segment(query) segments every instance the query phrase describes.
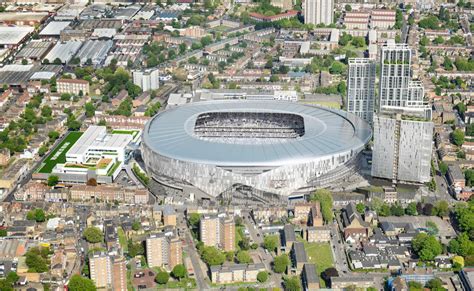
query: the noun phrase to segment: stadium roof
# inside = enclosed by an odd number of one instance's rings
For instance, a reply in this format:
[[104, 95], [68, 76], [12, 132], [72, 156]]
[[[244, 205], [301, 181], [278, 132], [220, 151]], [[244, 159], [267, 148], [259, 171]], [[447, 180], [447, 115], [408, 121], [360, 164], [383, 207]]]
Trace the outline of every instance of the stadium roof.
[[[166, 157], [191, 162], [224, 166], [279, 166], [307, 162], [317, 158], [357, 150], [363, 147], [371, 137], [371, 130], [369, 125], [361, 119], [347, 112], [289, 102], [277, 101], [250, 101], [224, 100], [192, 103], [172, 108], [157, 115], [147, 123], [143, 136], [143, 140], [152, 151]], [[218, 138], [210, 139], [201, 138], [194, 134], [194, 127], [198, 115], [208, 112], [251, 112], [286, 113], [299, 115], [303, 117], [305, 130], [304, 135], [293, 139], [252, 139], [252, 142], [227, 142]]]

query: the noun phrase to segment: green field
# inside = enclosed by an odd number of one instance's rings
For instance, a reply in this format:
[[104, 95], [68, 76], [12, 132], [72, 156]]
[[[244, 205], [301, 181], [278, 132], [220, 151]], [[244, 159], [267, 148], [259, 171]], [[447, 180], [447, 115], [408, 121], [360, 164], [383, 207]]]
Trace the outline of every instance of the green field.
[[83, 132], [70, 132], [67, 136], [48, 156], [44, 161], [38, 171], [40, 173], [51, 173], [56, 164], [65, 163], [66, 161], [66, 154], [72, 146], [76, 143], [78, 139], [82, 136]]
[[128, 246], [127, 239], [122, 227], [118, 227], [117, 229], [117, 233], [119, 241], [119, 243], [122, 248], [124, 252], [128, 252]]
[[139, 131], [137, 130], [114, 130], [113, 129], [112, 134], [129, 134], [133, 136], [134, 139], [138, 133], [139, 135]]
[[331, 247], [329, 243], [309, 243], [305, 240], [301, 239], [305, 246], [305, 249], [307, 253], [309, 262], [315, 264], [317, 269], [318, 277], [319, 275], [321, 287], [325, 287], [325, 282], [321, 277], [321, 273], [325, 270], [330, 267], [334, 267], [333, 257], [332, 254]]

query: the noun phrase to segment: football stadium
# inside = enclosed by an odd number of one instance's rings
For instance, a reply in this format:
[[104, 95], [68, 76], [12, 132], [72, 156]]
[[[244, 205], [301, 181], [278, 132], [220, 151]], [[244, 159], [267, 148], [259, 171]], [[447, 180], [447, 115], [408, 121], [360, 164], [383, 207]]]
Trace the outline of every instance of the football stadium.
[[357, 167], [359, 154], [371, 138], [371, 128], [366, 122], [354, 115], [343, 111], [283, 101], [251, 101], [225, 100], [192, 103], [166, 110], [158, 114], [147, 123], [142, 138], [142, 155], [148, 174], [159, 183], [180, 189], [192, 187], [198, 189], [211, 197], [233, 197], [239, 194], [265, 201], [271, 196], [281, 199], [291, 198], [293, 193], [328, 186], [352, 172]]

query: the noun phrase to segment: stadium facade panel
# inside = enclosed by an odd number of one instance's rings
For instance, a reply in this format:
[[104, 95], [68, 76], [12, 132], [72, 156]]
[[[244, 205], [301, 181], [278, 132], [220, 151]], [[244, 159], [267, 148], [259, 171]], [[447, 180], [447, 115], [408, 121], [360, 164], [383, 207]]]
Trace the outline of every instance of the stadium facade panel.
[[143, 132], [142, 143], [142, 155], [148, 173], [157, 181], [179, 187], [183, 185], [193, 185], [211, 196], [216, 197], [238, 185], [244, 185], [256, 190], [289, 197], [296, 190], [317, 184], [318, 177], [331, 182], [330, 174], [339, 180], [338, 169], [346, 169], [355, 159], [370, 139], [372, 134], [370, 127], [367, 123], [355, 115], [342, 111], [282, 101], [253, 101], [227, 100], [192, 103], [161, 112], [148, 122]]

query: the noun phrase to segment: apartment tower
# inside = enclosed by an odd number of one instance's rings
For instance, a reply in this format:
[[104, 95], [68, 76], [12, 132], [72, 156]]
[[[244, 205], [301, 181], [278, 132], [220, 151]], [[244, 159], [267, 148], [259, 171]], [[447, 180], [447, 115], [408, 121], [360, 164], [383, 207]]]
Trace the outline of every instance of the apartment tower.
[[434, 126], [432, 122], [421, 121], [407, 119], [400, 114], [395, 116], [379, 115], [374, 116], [374, 140], [372, 170], [372, 176], [389, 179], [395, 182], [400, 181], [423, 183], [430, 181], [430, 171], [432, 148], [432, 143]]
[[90, 277], [94, 282], [97, 288], [110, 288], [112, 281], [112, 264], [110, 256], [105, 253], [101, 252], [99, 253], [95, 253], [90, 255], [89, 259]]
[[169, 247], [168, 266], [171, 271], [176, 265], [181, 264], [182, 264], [183, 260], [182, 259], [182, 243], [180, 239], [176, 236], [176, 237], [171, 238], [169, 242]]
[[165, 267], [169, 270], [171, 270], [177, 265], [182, 263], [182, 243], [178, 236], [172, 235], [168, 235], [164, 233], [152, 234], [146, 239], [146, 255], [149, 267]]
[[220, 242], [221, 235], [220, 218], [217, 216], [203, 216], [200, 221], [200, 239], [204, 244], [206, 246], [213, 246], [218, 247]]
[[356, 58], [352, 59], [349, 59], [348, 65], [347, 94], [347, 111], [356, 115], [363, 119], [369, 123], [372, 124], [373, 119], [375, 96], [376, 65], [374, 60], [363, 58]]
[[[380, 65], [379, 102], [378, 106], [379, 112], [390, 111], [396, 111], [405, 113], [416, 112], [423, 114], [427, 109], [423, 99], [424, 95], [424, 90], [421, 82], [413, 81], [411, 65], [412, 49], [405, 44], [396, 44], [392, 41], [384, 45], [381, 50]], [[429, 116], [424, 116], [431, 118], [430, 113]]]
[[333, 23], [334, 4], [334, 0], [305, 0], [303, 5], [304, 19], [305, 23], [317, 25], [322, 23], [328, 25]]
[[146, 240], [146, 255], [149, 267], [162, 267], [168, 263], [169, 251], [169, 243], [168, 239], [164, 233], [158, 233], [156, 234], [151, 234]]
[[95, 286], [98, 288], [111, 289], [115, 291], [127, 291], [127, 276], [126, 261], [124, 257], [118, 256], [111, 256], [104, 252], [98, 252], [90, 255], [89, 258], [90, 278], [94, 281]]
[[113, 280], [112, 283], [112, 287], [114, 291], [126, 291], [127, 289], [127, 273], [126, 262], [125, 258], [121, 257], [113, 257], [112, 260], [112, 276]]
[[233, 218], [228, 218], [221, 216], [205, 216], [201, 218], [200, 225], [200, 238], [204, 245], [209, 246], [213, 246], [222, 249], [226, 251], [231, 251], [235, 250], [235, 223]]
[[222, 219], [221, 222], [221, 226], [223, 230], [221, 233], [222, 235], [221, 239], [221, 243], [223, 250], [227, 252], [230, 251], [234, 251], [235, 249], [235, 224], [233, 220], [234, 219], [229, 218], [227, 219]]

